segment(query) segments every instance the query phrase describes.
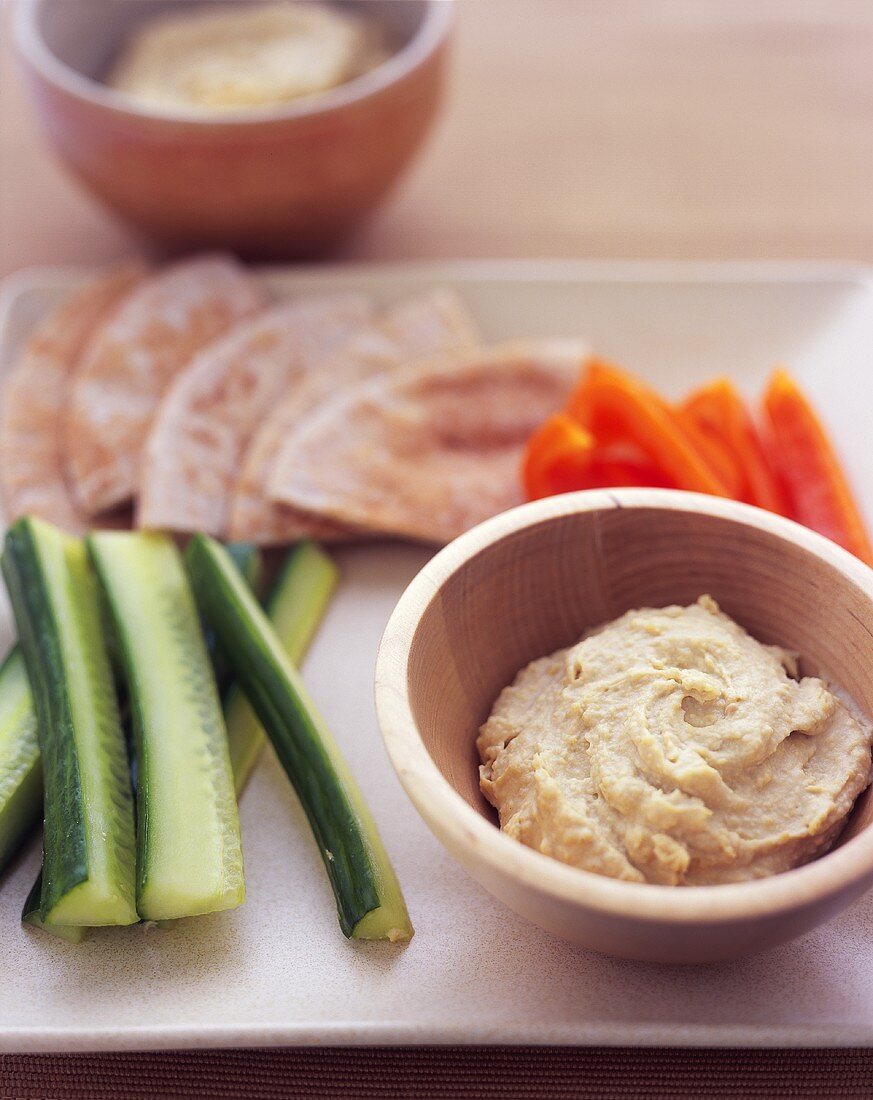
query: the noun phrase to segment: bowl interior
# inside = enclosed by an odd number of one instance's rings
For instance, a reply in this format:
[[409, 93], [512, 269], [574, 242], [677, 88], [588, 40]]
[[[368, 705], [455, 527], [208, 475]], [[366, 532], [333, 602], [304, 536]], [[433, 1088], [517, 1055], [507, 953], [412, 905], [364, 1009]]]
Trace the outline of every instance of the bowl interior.
[[[480, 550], [447, 578], [420, 618], [411, 643], [408, 666], [408, 693], [413, 716], [428, 751], [443, 775], [468, 803], [494, 822], [497, 818], [479, 791], [475, 737], [499, 692], [527, 662], [577, 641], [584, 631], [636, 607], [689, 603], [707, 592], [759, 641], [777, 643], [802, 655], [802, 672], [820, 675], [844, 689], [867, 715], [873, 716], [873, 655], [870, 596], [835, 566], [797, 544], [743, 522], [698, 512], [648, 507], [617, 507], [554, 516], [524, 527]], [[873, 816], [873, 800], [870, 790], [858, 801], [843, 840], [865, 827]]]
[[[179, 10], [181, 5], [224, 7], [226, 0], [161, 0], [42, 0], [35, 7], [35, 28], [38, 35], [55, 58], [80, 75], [95, 81], [100, 81], [121, 46], [137, 24], [164, 11]], [[412, 0], [348, 0], [351, 6], [362, 8], [379, 19], [385, 29], [389, 45], [395, 52], [401, 50], [413, 39], [423, 23], [429, 5]]]

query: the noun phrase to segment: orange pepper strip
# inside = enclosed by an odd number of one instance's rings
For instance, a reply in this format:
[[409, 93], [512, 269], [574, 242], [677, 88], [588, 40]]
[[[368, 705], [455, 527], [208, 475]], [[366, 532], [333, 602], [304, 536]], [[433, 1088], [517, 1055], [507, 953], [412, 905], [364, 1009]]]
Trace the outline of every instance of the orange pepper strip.
[[590, 362], [586, 373], [570, 400], [568, 413], [601, 440], [621, 438], [637, 445], [676, 487], [723, 497], [730, 497], [730, 491], [680, 426], [673, 410], [654, 391], [622, 371], [608, 364], [596, 360]]
[[558, 413], [548, 420], [528, 439], [522, 464], [522, 477], [527, 499], [531, 500], [588, 487], [587, 480], [591, 458], [595, 445], [593, 436], [564, 413]]
[[746, 502], [782, 515], [790, 515], [790, 509], [786, 493], [768, 462], [764, 447], [751, 416], [741, 396], [731, 381], [720, 377], [691, 394], [681, 407], [681, 415], [701, 432], [720, 440], [735, 456], [742, 476], [742, 483], [738, 497]]
[[843, 468], [824, 427], [810, 404], [791, 376], [782, 368], [773, 374], [764, 395], [764, 409], [768, 423], [772, 462], [785, 484], [794, 515], [797, 520], [833, 540], [869, 564], [873, 564], [873, 550], [867, 530]]

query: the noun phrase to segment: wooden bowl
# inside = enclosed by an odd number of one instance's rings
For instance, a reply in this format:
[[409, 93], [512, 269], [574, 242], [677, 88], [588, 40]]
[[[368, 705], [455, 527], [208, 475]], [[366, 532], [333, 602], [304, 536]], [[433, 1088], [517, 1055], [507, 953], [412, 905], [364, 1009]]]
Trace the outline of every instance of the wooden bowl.
[[312, 256], [339, 243], [385, 195], [419, 147], [437, 111], [443, 84], [452, 16], [451, 5], [437, 0], [374, 0], [365, 7], [383, 22], [396, 51], [371, 72], [314, 99], [205, 120], [202, 115], [157, 113], [101, 83], [99, 78], [135, 24], [164, 7], [178, 7], [178, 0], [23, 0], [13, 13], [13, 27], [19, 56], [43, 125], [54, 148], [73, 173], [120, 215], [147, 233], [174, 248], [221, 246], [256, 256]]
[[869, 789], [858, 801], [837, 847], [816, 861], [794, 870], [749, 883], [681, 888], [622, 882], [567, 866], [526, 847], [498, 830], [494, 812], [479, 792], [475, 738], [498, 693], [529, 661], [575, 642], [585, 630], [635, 607], [687, 604], [706, 592], [757, 638], [801, 653], [803, 672], [823, 675], [846, 690], [866, 714], [873, 716], [873, 571], [835, 544], [791, 522], [748, 506], [689, 493], [634, 489], [570, 494], [523, 506], [480, 525], [445, 548], [419, 573], [399, 602], [384, 635], [376, 671], [376, 704], [386, 746], [403, 786], [431, 830], [476, 879], [511, 908], [547, 930], [592, 949], [637, 960], [704, 963], [762, 950], [801, 934], [844, 908], [873, 884], [873, 796]]

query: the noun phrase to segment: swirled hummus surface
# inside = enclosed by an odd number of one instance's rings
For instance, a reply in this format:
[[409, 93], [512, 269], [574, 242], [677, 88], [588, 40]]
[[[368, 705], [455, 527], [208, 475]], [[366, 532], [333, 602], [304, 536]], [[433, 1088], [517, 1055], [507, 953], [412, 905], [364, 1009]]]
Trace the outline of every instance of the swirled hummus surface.
[[705, 596], [692, 606], [634, 610], [583, 638], [577, 645], [531, 663], [499, 697], [478, 738], [482, 791], [498, 810], [502, 830], [525, 844], [570, 865], [623, 880], [674, 885], [718, 884], [768, 876], [809, 861], [833, 844], [857, 796], [869, 784], [873, 728], [858, 717], [817, 677], [798, 678], [795, 656], [777, 647], [760, 644]]

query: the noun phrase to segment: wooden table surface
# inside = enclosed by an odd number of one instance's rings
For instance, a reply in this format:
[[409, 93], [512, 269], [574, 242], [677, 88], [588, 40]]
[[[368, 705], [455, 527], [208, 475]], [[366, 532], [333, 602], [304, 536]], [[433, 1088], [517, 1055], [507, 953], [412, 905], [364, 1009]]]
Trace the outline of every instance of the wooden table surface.
[[[353, 259], [492, 256], [724, 258], [789, 257], [873, 259], [873, 4], [866, 0], [480, 0], [458, 0], [459, 25], [449, 101], [430, 143], [397, 192], [343, 253]], [[95, 263], [140, 250], [143, 245], [64, 175], [51, 159], [18, 87], [5, 31], [0, 56], [0, 275], [33, 263]]]

